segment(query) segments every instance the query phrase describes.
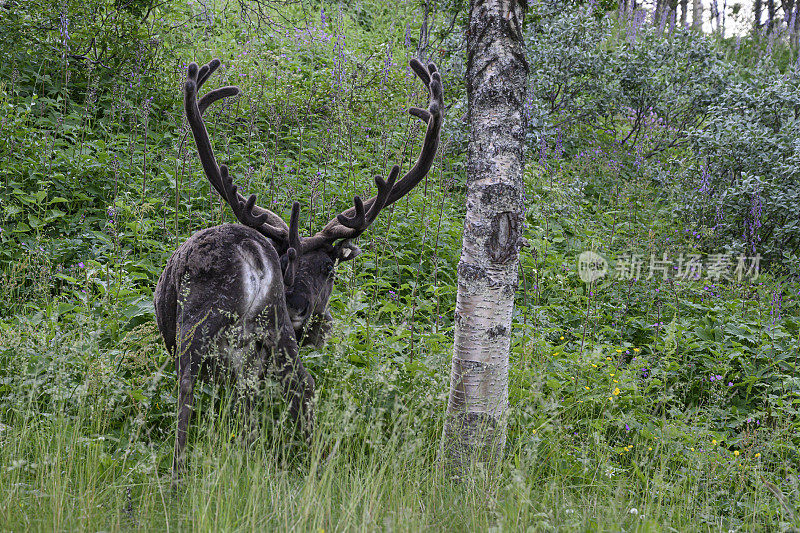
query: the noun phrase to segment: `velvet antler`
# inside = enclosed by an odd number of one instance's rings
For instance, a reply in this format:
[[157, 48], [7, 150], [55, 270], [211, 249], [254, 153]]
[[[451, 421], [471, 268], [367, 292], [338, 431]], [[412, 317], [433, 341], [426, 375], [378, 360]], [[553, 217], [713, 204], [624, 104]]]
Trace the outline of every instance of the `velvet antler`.
[[395, 165], [390, 172], [388, 180], [384, 181], [381, 177], [375, 177], [375, 183], [379, 193], [364, 202], [359, 196], [354, 197], [354, 206], [330, 220], [326, 226], [317, 234], [302, 241], [302, 251], [305, 253], [321, 246], [328, 245], [339, 239], [352, 239], [362, 234], [376, 218], [383, 208], [395, 202], [410, 192], [428, 173], [432, 165], [438, 148], [442, 121], [443, 100], [441, 78], [436, 66], [431, 62], [426, 67], [416, 59], [412, 59], [409, 65], [429, 90], [429, 101], [427, 109], [413, 107], [409, 109], [409, 113], [427, 124], [426, 134], [419, 157], [411, 169], [398, 182], [399, 167]]

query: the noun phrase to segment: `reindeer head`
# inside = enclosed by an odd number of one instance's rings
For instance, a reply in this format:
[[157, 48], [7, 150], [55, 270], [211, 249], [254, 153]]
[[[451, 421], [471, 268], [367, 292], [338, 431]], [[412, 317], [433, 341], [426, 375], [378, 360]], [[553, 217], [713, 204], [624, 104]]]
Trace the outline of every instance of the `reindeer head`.
[[287, 310], [298, 340], [303, 344], [320, 346], [329, 328], [332, 318], [327, 309], [328, 301], [333, 289], [335, 278], [335, 267], [342, 262], [353, 259], [362, 253], [360, 248], [349, 240], [345, 240], [333, 246], [320, 248], [304, 254], [297, 259], [295, 279], [294, 284], [290, 286], [285, 285]]
[[227, 166], [217, 164], [202, 117], [204, 110], [212, 103], [221, 98], [238, 94], [238, 87], [223, 87], [209, 92], [198, 101], [197, 94], [200, 87], [220, 65], [220, 61], [216, 59], [200, 68], [194, 62], [189, 66], [187, 80], [184, 86], [184, 105], [187, 118], [192, 130], [205, 174], [218, 193], [225, 199], [240, 222], [256, 230], [270, 240], [279, 255], [285, 291], [285, 303], [297, 338], [306, 343], [320, 344], [330, 321], [327, 306], [333, 287], [336, 264], [356, 258], [362, 251], [353, 243], [374, 221], [382, 209], [408, 194], [430, 170], [438, 147], [443, 107], [441, 77], [433, 63], [426, 67], [414, 58], [410, 63], [411, 68], [429, 90], [428, 109], [411, 107], [408, 112], [428, 124], [421, 152], [414, 166], [398, 181], [400, 167], [395, 164], [386, 180], [377, 175], [374, 179], [378, 194], [365, 201], [355, 195], [352, 207], [331, 219], [322, 230], [310, 237], [300, 237], [299, 232], [300, 203], [294, 202], [289, 224], [276, 214], [256, 205], [255, 194], [245, 200], [232, 182]]

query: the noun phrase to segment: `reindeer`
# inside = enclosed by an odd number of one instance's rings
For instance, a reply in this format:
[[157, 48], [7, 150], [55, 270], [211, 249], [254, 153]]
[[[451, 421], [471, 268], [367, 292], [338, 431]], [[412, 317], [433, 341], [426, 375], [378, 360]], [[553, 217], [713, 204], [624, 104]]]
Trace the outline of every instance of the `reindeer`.
[[299, 237], [300, 204], [294, 201], [288, 226], [279, 215], [256, 205], [256, 195], [244, 198], [233, 183], [226, 164], [218, 166], [202, 116], [207, 107], [220, 99], [239, 94], [238, 87], [231, 86], [214, 89], [198, 100], [198, 91], [220, 65], [218, 58], [201, 67], [191, 62], [183, 89], [185, 113], [195, 141], [204, 172], [214, 189], [226, 200], [240, 224], [224, 224], [199, 231], [178, 247], [167, 263], [157, 285], [154, 300], [157, 323], [168, 352], [174, 357], [179, 385], [177, 427], [172, 474], [176, 484], [181, 473], [196, 380], [222, 375], [236, 382], [238, 404], [249, 419], [251, 389], [271, 372], [279, 379], [292, 418], [310, 441], [313, 429], [314, 380], [300, 361], [298, 343], [321, 345], [332, 318], [326, 307], [333, 288], [335, 265], [356, 258], [362, 251], [352, 242], [374, 222], [381, 210], [408, 194], [430, 170], [438, 147], [443, 108], [441, 77], [433, 63], [426, 67], [414, 59], [409, 65], [429, 90], [428, 109], [411, 107], [408, 112], [427, 124], [422, 150], [414, 166], [398, 181], [400, 168], [394, 165], [385, 181], [380, 175], [374, 178], [378, 194], [365, 201], [355, 195], [352, 207], [330, 220], [321, 231], [310, 237]]

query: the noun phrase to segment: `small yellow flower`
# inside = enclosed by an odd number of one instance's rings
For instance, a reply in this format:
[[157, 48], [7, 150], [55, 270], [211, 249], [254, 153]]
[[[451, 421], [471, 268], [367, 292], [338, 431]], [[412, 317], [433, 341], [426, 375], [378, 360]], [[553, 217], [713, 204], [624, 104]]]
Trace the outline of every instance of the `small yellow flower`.
[[553, 356], [558, 356], [560, 352], [555, 352], [554, 351]]
[[615, 373], [610, 373], [610, 377], [614, 377], [615, 375]]
[[619, 383], [619, 381], [615, 379], [612, 381], [615, 383]]
[[648, 451], [652, 451], [654, 449], [652, 447], [648, 447]]
[[634, 348], [633, 351], [638, 353], [640, 350], [639, 348]]
[[717, 445], [717, 440], [715, 439], [712, 440], [712, 445]]
[[610, 361], [613, 359], [610, 357], [606, 357], [606, 360]]
[[690, 451], [694, 452], [695, 450], [693, 446], [692, 448], [691, 446]]
[[609, 400], [613, 400], [613, 396], [611, 396], [610, 395]]
[[532, 434], [536, 434], [537, 432], [536, 428], [535, 430], [534, 428], [532, 431]]
[[621, 349], [617, 349], [616, 352], [618, 353], [622, 353], [622, 350]]
[[737, 450], [735, 451], [734, 452], [734, 456], [739, 456], [740, 454], [741, 453]]
[[585, 386], [586, 391], [587, 390], [589, 390], [591, 389], [587, 386]]
[[618, 395], [620, 394], [620, 390], [618, 387], [614, 389], [613, 393], [614, 395]]
[[563, 335], [562, 337], [561, 335], [560, 340], [562, 340], [563, 342], [564, 338]]
[[597, 368], [597, 364], [592, 364], [593, 367]]
[[755, 458], [759, 458], [761, 454], [760, 453], [756, 453], [755, 456]]

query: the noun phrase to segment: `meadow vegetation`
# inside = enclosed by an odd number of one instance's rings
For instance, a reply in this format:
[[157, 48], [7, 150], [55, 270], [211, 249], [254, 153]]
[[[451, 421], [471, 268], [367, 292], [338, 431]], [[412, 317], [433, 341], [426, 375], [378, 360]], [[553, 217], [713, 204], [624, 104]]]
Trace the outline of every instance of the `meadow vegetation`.
[[[723, 39], [589, 4], [530, 2], [526, 33], [530, 71], [525, 230], [511, 354], [509, 436], [506, 454], [496, 465], [477, 464], [470, 479], [452, 479], [436, 464], [446, 402], [465, 191], [466, 101], [464, 86], [463, 3], [443, 1], [429, 16], [427, 37], [421, 39], [422, 10], [415, 4], [367, 0], [345, 4], [305, 1], [274, 8], [255, 2], [126, 3], [99, 0], [0, 4], [0, 458], [0, 530], [370, 530], [781, 531], [799, 527], [800, 319], [800, 98], [798, 52], [773, 34]], [[181, 86], [188, 62], [221, 58], [224, 66], [210, 83], [240, 85], [243, 94], [209, 109], [206, 119], [219, 161], [228, 163], [242, 189], [287, 218], [294, 199], [301, 202], [308, 233], [372, 188], [372, 176], [414, 160], [424, 130], [404, 111], [427, 97], [406, 66], [420, 51], [441, 67], [448, 106], [439, 156], [425, 183], [385, 213], [359, 241], [365, 254], [341, 267], [330, 307], [335, 323], [326, 347], [301, 352], [318, 385], [317, 430], [311, 447], [292, 431], [277, 386], [267, 383], [259, 401], [261, 437], [246, 446], [227, 391], [201, 385], [189, 437], [187, 475], [178, 492], [169, 489], [177, 394], [173, 363], [163, 347], [153, 317], [153, 288], [167, 258], [195, 230], [235, 220], [203, 176], [182, 110]], [[607, 276], [587, 284], [578, 277], [578, 256], [592, 250], [608, 264]], [[722, 254], [732, 260], [724, 276], [688, 268], [695, 254], [704, 267]], [[650, 277], [650, 260], [673, 261]], [[643, 259], [640, 272], [630, 269], [634, 257]]]

